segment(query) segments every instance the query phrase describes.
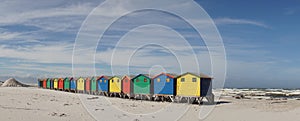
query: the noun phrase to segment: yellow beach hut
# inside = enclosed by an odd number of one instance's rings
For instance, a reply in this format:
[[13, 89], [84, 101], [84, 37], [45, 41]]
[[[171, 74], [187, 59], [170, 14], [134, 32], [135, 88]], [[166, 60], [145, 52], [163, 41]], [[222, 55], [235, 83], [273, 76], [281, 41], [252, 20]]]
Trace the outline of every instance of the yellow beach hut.
[[199, 74], [199, 75], [188, 72], [176, 77], [176, 95], [177, 99], [179, 96], [179, 101], [181, 101], [183, 97], [184, 98], [189, 102], [191, 102], [193, 103], [197, 101], [198, 101], [199, 105], [203, 98], [206, 98], [208, 102], [208, 104], [214, 104], [214, 96], [212, 92], [212, 80], [213, 78], [209, 76], [202, 73]]
[[77, 89], [77, 93], [78, 92], [84, 93], [85, 91], [85, 82], [84, 78], [81, 77], [77, 79], [77, 87], [76, 85]]
[[177, 82], [176, 83], [176, 96], [187, 97], [200, 97], [200, 75], [195, 74], [188, 72], [186, 73], [185, 73], [177, 77], [176, 78]]
[[117, 76], [114, 76], [110, 78], [109, 81], [109, 96], [120, 96], [121, 92], [121, 86], [122, 82], [121, 84], [121, 78]]
[[53, 81], [53, 87], [56, 91], [58, 88], [58, 78], [55, 78]]

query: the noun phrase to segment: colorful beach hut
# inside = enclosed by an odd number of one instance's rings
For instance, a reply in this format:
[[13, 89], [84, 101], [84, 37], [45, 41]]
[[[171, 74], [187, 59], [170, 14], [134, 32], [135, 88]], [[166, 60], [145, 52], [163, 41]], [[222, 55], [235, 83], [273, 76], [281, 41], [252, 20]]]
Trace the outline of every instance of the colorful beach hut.
[[41, 88], [43, 87], [43, 80], [42, 79], [38, 79], [38, 87]]
[[151, 80], [149, 76], [145, 74], [140, 74], [131, 79], [131, 94], [133, 94], [135, 99], [138, 97], [140, 97], [142, 100], [145, 96], [146, 97], [149, 99], [151, 98], [151, 89], [150, 91]]
[[176, 96], [189, 97], [200, 97], [200, 75], [195, 74], [189, 72], [185, 73], [175, 78], [177, 79], [176, 86]]
[[66, 91], [70, 91], [70, 79], [71, 78], [67, 77], [65, 78], [64, 79], [64, 90]]
[[50, 82], [50, 89], [54, 89], [54, 78], [49, 78]]
[[114, 76], [110, 78], [109, 81], [109, 96], [120, 96], [121, 94], [121, 78], [117, 76]]
[[54, 78], [53, 83], [54, 83], [53, 87], [56, 91], [58, 88], [58, 78]]
[[47, 87], [46, 83], [47, 85], [46, 80], [46, 79], [43, 79], [43, 88], [46, 89]]
[[59, 78], [58, 81], [58, 89], [62, 91], [64, 90], [64, 79], [63, 78]]
[[199, 105], [203, 98], [206, 98], [209, 104], [214, 104], [214, 96], [212, 92], [212, 77], [209, 76], [201, 73], [199, 75], [187, 72], [177, 77], [176, 78], [176, 97], [177, 95], [180, 99], [179, 100], [183, 99], [181, 98], [186, 98], [189, 100], [187, 101], [192, 100], [192, 102], [198, 101], [199, 103]]
[[105, 75], [101, 76], [97, 79], [98, 87], [98, 91], [99, 93], [104, 95], [108, 95], [109, 90], [108, 86], [109, 88], [109, 84], [108, 80], [112, 77], [107, 76], [103, 76]]
[[97, 92], [97, 77], [92, 77], [91, 80], [91, 92], [92, 94], [96, 94]]
[[130, 93], [131, 79], [135, 77], [136, 76], [130, 75], [132, 76], [128, 76], [126, 75], [122, 77], [121, 84], [121, 94], [123, 98], [127, 97], [130, 98], [130, 96], [131, 98]]
[[91, 93], [91, 82], [89, 81], [91, 81], [90, 77], [86, 77], [88, 78], [85, 78], [85, 92], [89, 94]]
[[71, 77], [70, 80], [70, 91], [75, 92], [76, 92], [77, 87], [76, 80], [75, 78]]
[[47, 85], [46, 83], [47, 89], [51, 89], [51, 78], [47, 78], [47, 83], [46, 81]]
[[77, 89], [77, 93], [78, 92], [84, 93], [85, 91], [85, 79], [81, 77], [77, 79], [77, 87], [76, 85]]
[[175, 74], [163, 73], [162, 73], [153, 77], [152, 80], [153, 95], [155, 99], [154, 100], [158, 99], [156, 98], [161, 98], [162, 100], [166, 99], [166, 98], [171, 100], [172, 101], [174, 97], [173, 97], [175, 94], [175, 88], [174, 88], [176, 84]]

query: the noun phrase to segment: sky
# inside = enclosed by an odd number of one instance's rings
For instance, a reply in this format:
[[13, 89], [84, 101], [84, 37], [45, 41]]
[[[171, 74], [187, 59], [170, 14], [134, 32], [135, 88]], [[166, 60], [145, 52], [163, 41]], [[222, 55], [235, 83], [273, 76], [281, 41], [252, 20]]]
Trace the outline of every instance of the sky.
[[[180, 23], [177, 18], [167, 14], [146, 11], [142, 14], [137, 13], [124, 17], [113, 27], [103, 35], [103, 40], [97, 43], [92, 43], [88, 37], [85, 41], [76, 43], [86, 46], [76, 46], [75, 53], [80, 52], [74, 59], [73, 52], [75, 43], [79, 32], [86, 32], [87, 36], [93, 38], [100, 37], [99, 31], [105, 30], [104, 24], [121, 13], [110, 11], [111, 7], [117, 11], [125, 11], [136, 6], [129, 4], [122, 4], [117, 2], [98, 11], [94, 9], [104, 1], [100, 0], [76, 0], [68, 1], [54, 0], [48, 1], [26, 0], [2, 0], [0, 8], [0, 80], [4, 80], [10, 77], [14, 77], [26, 83], [35, 83], [37, 78], [73, 76], [74, 70], [76, 66], [77, 75], [83, 76], [94, 75], [93, 68], [95, 67], [96, 75], [106, 74], [111, 76], [112, 72], [116, 75], [146, 73], [156, 74], [163, 71], [174, 73], [181, 73], [187, 71], [196, 72], [199, 67], [201, 72], [214, 76], [212, 74], [209, 52], [202, 38], [193, 34], [194, 30], [184, 23]], [[261, 0], [246, 1], [234, 0], [227, 1], [217, 0], [195, 0], [204, 9], [214, 22], [222, 38], [226, 52], [226, 76], [225, 87], [243, 88], [247, 87], [256, 88], [300, 88], [299, 78], [300, 68], [299, 48], [300, 12], [300, 2], [296, 0], [281, 1]], [[157, 25], [147, 25], [138, 27], [125, 34], [126, 29], [142, 23], [153, 22], [162, 17], [163, 21], [158, 21], [159, 24], [167, 24], [173, 28]], [[96, 13], [94, 23], [86, 30], [80, 28], [89, 16], [91, 12]], [[189, 4], [170, 4], [169, 8], [176, 7], [189, 8]], [[178, 31], [185, 34], [187, 41], [178, 35]], [[160, 6], [159, 1], [151, 1], [155, 5]], [[200, 11], [191, 11], [189, 15], [193, 15]], [[96, 53], [84, 53], [89, 50]], [[90, 54], [92, 54], [96, 58], [91, 58]], [[196, 18], [195, 22], [202, 21]], [[118, 43], [115, 39], [121, 39]], [[75, 66], [71, 62], [77, 62]]]

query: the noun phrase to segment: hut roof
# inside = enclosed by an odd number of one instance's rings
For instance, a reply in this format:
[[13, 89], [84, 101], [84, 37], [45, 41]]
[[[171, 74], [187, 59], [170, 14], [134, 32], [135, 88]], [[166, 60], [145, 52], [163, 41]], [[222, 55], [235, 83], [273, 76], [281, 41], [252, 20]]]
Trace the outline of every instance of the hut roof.
[[175, 78], [177, 75], [176, 74], [168, 73], [161, 73], [157, 75], [152, 78], [153, 79], [159, 77], [157, 76], [165, 75], [171, 78]]
[[151, 79], [149, 74], [140, 74], [131, 79], [134, 79], [140, 76], [144, 76], [150, 79]]
[[210, 76], [202, 73], [200, 73], [200, 77], [203, 78], [207, 78], [212, 79], [214, 78]]
[[107, 76], [104, 75], [100, 76], [97, 80], [101, 79], [102, 78], [109, 79], [113, 76]]
[[178, 78], [187, 74], [189, 74], [202, 78], [208, 78], [212, 79], [214, 78], [210, 76], [205, 74], [201, 73], [199, 75], [194, 73], [188, 72], [185, 73], [180, 75], [175, 78]]
[[185, 75], [190, 74], [200, 78], [200, 75], [195, 74], [190, 72], [186, 72], [186, 73], [180, 75], [175, 78], [178, 78]]
[[128, 77], [130, 79], [134, 78], [136, 76], [134, 75], [125, 75], [121, 78], [124, 79], [126, 77]]
[[118, 77], [116, 78], [122, 79], [122, 76], [112, 76], [108, 79], [111, 79], [115, 77]]

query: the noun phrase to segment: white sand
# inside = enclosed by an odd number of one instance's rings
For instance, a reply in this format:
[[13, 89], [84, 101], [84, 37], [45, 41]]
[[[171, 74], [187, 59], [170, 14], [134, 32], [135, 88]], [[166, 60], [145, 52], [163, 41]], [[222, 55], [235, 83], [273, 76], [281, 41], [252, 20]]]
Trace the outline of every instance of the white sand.
[[13, 87], [1, 87], [0, 90], [0, 121], [42, 121], [40, 120], [47, 121], [64, 121], [68, 120], [83, 121], [93, 121], [93, 119], [82, 106], [80, 101], [75, 94], [53, 91], [42, 89], [33, 88]]
[[[170, 103], [153, 102], [145, 101], [140, 101], [116, 98], [106, 98], [102, 96], [85, 95], [69, 93], [57, 91], [33, 88], [27, 88], [20, 87], [16, 88], [0, 88], [0, 121], [26, 121], [53, 120], [64, 121], [68, 120], [83, 121], [92, 121], [96, 119], [105, 121], [116, 120], [127, 120], [131, 121], [136, 120], [142, 121], [147, 120], [161, 120], [162, 118], [165, 120], [173, 120], [172, 116], [174, 117], [178, 117], [181, 115], [172, 115], [170, 116], [166, 115], [161, 117], [159, 114], [152, 114], [144, 115], [142, 114], [155, 112], [163, 108], [170, 106]], [[255, 99], [235, 99], [228, 97], [220, 100], [232, 102], [217, 105], [215, 108], [205, 120], [206, 121], [281, 121], [285, 120], [290, 121], [299, 121], [300, 117], [300, 100], [271, 100], [261, 99], [263, 100]], [[178, 121], [191, 121], [198, 120], [200, 107], [204, 107], [205, 106], [191, 105], [187, 105], [191, 107], [186, 113], [182, 113], [183, 115]], [[168, 110], [168, 112], [181, 114], [181, 111], [174, 111], [177, 110], [173, 107], [171, 108], [175, 110]], [[186, 104], [173, 104], [177, 108], [184, 108]], [[123, 112], [117, 113], [113, 109]], [[90, 110], [86, 110], [87, 107]], [[186, 112], [183, 109], [182, 112]], [[100, 118], [101, 115], [105, 115]]]

